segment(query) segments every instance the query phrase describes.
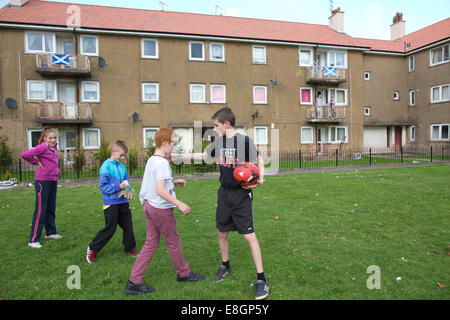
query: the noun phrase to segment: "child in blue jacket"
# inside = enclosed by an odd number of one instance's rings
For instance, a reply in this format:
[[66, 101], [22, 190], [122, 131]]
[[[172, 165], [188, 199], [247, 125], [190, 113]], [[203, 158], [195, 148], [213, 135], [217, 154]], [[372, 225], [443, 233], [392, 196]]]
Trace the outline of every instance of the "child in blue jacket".
[[132, 218], [131, 212], [128, 200], [124, 197], [119, 196], [119, 192], [128, 186], [128, 177], [126, 167], [119, 161], [124, 159], [129, 149], [123, 141], [117, 140], [112, 147], [110, 158], [104, 161], [100, 169], [100, 175], [99, 188], [101, 191], [103, 199], [103, 208], [105, 220], [105, 227], [99, 231], [88, 247], [86, 257], [88, 263], [92, 263], [100, 251], [113, 236], [118, 224], [123, 230], [123, 237], [124, 251], [135, 258], [137, 254], [134, 250], [136, 246], [135, 236], [133, 231]]

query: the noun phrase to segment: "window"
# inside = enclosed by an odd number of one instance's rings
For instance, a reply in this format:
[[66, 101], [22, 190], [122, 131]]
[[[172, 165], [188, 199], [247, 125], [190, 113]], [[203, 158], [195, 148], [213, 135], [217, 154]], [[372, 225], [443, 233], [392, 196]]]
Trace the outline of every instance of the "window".
[[143, 144], [144, 148], [149, 148], [148, 139], [151, 138], [153, 139], [153, 145], [155, 145], [154, 139], [156, 132], [160, 129], [158, 128], [143, 128]]
[[299, 48], [299, 65], [302, 66], [312, 66], [313, 64], [313, 53], [312, 49], [307, 49]]
[[364, 107], [364, 116], [370, 116], [371, 114], [371, 107]]
[[415, 90], [410, 90], [409, 93], [409, 106], [415, 106]]
[[56, 39], [55, 34], [51, 33], [27, 32], [25, 34], [25, 43], [26, 49], [25, 47], [27, 53], [36, 53], [43, 52], [54, 53], [56, 45]]
[[409, 135], [410, 141], [415, 141], [416, 128], [415, 126], [411, 126], [409, 132], [410, 134]]
[[57, 90], [56, 81], [52, 80], [27, 80], [27, 99], [30, 101], [57, 101]]
[[394, 91], [393, 95], [393, 99], [394, 101], [398, 101], [399, 99], [399, 92], [398, 91]]
[[98, 37], [96, 36], [90, 36], [82, 35], [81, 38], [81, 54], [93, 56], [98, 56], [99, 54], [98, 41]]
[[256, 104], [267, 104], [267, 86], [253, 86], [253, 103]]
[[28, 149], [34, 148], [34, 147], [38, 145], [38, 141], [42, 133], [42, 129], [28, 129]]
[[268, 127], [264, 126], [255, 126], [254, 131], [254, 141], [256, 145], [267, 145], [268, 143]]
[[225, 61], [225, 55], [224, 48], [224, 44], [220, 43], [211, 43], [210, 46], [210, 60], [213, 61]]
[[370, 81], [371, 79], [371, 72], [364, 72], [364, 80], [366, 81]]
[[329, 51], [328, 54], [328, 66], [332, 67], [333, 66], [337, 67], [338, 68], [347, 68], [347, 54], [346, 52], [336, 51]]
[[308, 105], [312, 105], [312, 88], [300, 88], [300, 104]]
[[100, 93], [99, 82], [97, 81], [85, 81], [83, 82], [82, 83], [82, 102], [100, 102]]
[[252, 47], [253, 57], [253, 63], [258, 64], [266, 64], [266, 47], [262, 46], [254, 46]]
[[210, 102], [213, 103], [226, 103], [226, 86], [224, 85], [211, 85], [210, 88]]
[[202, 42], [190, 42], [189, 45], [189, 59], [192, 60], [196, 60], [203, 61], [205, 60], [204, 53], [204, 43]]
[[444, 63], [449, 62], [449, 45], [445, 45], [445, 46], [430, 50], [430, 66], [438, 65]]
[[158, 59], [159, 57], [158, 46], [158, 42], [157, 40], [149, 39], [142, 39], [141, 44], [141, 57], [143, 58]]
[[450, 101], [450, 84], [444, 84], [446, 85], [441, 85], [433, 87], [431, 87], [431, 103], [437, 103], [441, 102]]
[[190, 103], [205, 103], [205, 85], [203, 84], [191, 84], [190, 87]]
[[101, 139], [100, 134], [100, 129], [96, 128], [89, 128], [87, 129], [83, 129], [83, 148], [88, 149], [96, 149], [100, 148], [100, 143]]
[[347, 127], [329, 127], [328, 133], [329, 143], [341, 143], [343, 140], [345, 144], [346, 143], [348, 142], [347, 135]]
[[409, 59], [409, 72], [411, 72], [415, 71], [415, 56], [410, 56]]
[[434, 141], [448, 141], [449, 139], [449, 130], [450, 124], [438, 124], [434, 125], [431, 125], [431, 140]]
[[159, 103], [159, 83], [143, 83], [142, 86], [142, 102], [147, 103]]
[[333, 89], [329, 89], [329, 103], [334, 102], [332, 103], [336, 106], [346, 106], [347, 104], [347, 89], [337, 89], [331, 88]]
[[312, 144], [313, 142], [313, 127], [301, 127], [301, 144]]

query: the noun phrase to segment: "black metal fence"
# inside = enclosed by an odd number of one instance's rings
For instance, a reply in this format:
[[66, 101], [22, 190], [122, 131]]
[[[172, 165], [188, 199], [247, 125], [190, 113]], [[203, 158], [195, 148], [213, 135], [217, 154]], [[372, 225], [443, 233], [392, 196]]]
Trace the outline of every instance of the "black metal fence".
[[[281, 152], [274, 154], [267, 152], [261, 152], [267, 168], [274, 169], [295, 169], [329, 167], [358, 166], [372, 166], [390, 164], [415, 163], [423, 163], [437, 161], [450, 161], [450, 147], [414, 147], [392, 148], [368, 148], [357, 150], [336, 147], [323, 150], [317, 149], [304, 149], [292, 152]], [[95, 178], [99, 176], [100, 165], [93, 157], [82, 166], [78, 165], [75, 160], [69, 161], [60, 156], [59, 167], [62, 171], [60, 179], [74, 179]], [[36, 167], [21, 159], [14, 159], [12, 165], [6, 169], [6, 174], [20, 182], [34, 181]], [[216, 162], [209, 164], [203, 162], [202, 164], [186, 163], [171, 163], [173, 174], [194, 174], [220, 171]], [[129, 159], [123, 164], [127, 165], [129, 177], [143, 177], [147, 159], [141, 156], [136, 159]], [[0, 175], [0, 180], [4, 179]]]

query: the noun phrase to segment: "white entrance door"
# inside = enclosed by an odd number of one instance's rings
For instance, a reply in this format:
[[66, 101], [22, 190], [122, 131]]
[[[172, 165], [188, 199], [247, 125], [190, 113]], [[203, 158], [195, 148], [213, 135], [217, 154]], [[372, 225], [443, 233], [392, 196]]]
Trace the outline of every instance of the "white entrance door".
[[74, 162], [73, 161], [73, 152], [74, 152], [76, 148], [76, 144], [77, 134], [76, 129], [70, 128], [66, 128], [62, 129], [59, 129], [58, 144], [58, 148], [61, 152], [63, 155], [64, 162], [65, 164]]
[[59, 92], [60, 102], [63, 103], [63, 115], [64, 119], [76, 119], [77, 117], [77, 107], [75, 103], [76, 91], [75, 84], [73, 83], [60, 83], [59, 86]]

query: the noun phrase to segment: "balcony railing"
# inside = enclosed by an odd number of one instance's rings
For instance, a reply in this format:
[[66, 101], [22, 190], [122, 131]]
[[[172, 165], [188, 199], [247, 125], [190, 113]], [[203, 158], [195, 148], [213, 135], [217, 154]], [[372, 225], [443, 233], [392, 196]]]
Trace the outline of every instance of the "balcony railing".
[[326, 106], [318, 107], [314, 106], [307, 109], [307, 114], [306, 116], [308, 121], [315, 122], [340, 122], [345, 120], [346, 114], [346, 108], [341, 106], [333, 106], [335, 107]]
[[38, 122], [43, 123], [88, 123], [92, 122], [92, 109], [90, 104], [84, 103], [80, 104], [72, 103], [41, 103], [38, 107], [38, 113], [37, 118]]
[[36, 72], [40, 74], [47, 75], [51, 74], [74, 75], [90, 75], [91, 69], [90, 60], [88, 56], [80, 55], [68, 55], [68, 59], [62, 59], [67, 62], [62, 64], [53, 63], [59, 61], [62, 63], [57, 57], [52, 58], [53, 54], [49, 53], [45, 53], [43, 54], [36, 54]]
[[346, 78], [345, 69], [341, 69], [330, 67], [313, 67], [306, 69], [306, 82], [309, 84], [313, 84], [317, 83], [318, 84], [323, 83], [321, 84], [332, 83], [341, 83], [346, 82]]

